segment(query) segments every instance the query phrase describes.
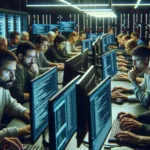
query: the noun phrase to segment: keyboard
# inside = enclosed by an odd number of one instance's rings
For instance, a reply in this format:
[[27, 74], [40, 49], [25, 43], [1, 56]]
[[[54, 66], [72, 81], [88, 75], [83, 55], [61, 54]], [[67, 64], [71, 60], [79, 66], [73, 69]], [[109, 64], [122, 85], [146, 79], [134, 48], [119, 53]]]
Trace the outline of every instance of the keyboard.
[[108, 140], [108, 142], [112, 143], [113, 142], [117, 142], [117, 138], [116, 140], [115, 135], [121, 130], [120, 127], [120, 123], [119, 119], [117, 119], [113, 121], [113, 123], [111, 131], [110, 136]]
[[23, 146], [24, 150], [44, 150], [42, 146], [36, 145], [27, 144], [23, 144]]

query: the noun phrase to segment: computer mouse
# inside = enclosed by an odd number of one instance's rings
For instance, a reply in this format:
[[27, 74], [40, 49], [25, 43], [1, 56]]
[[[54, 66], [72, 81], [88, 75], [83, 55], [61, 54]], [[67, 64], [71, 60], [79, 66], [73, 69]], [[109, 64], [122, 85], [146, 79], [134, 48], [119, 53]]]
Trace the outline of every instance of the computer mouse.
[[116, 98], [115, 101], [116, 104], [121, 105], [123, 104], [123, 99], [119, 98]]

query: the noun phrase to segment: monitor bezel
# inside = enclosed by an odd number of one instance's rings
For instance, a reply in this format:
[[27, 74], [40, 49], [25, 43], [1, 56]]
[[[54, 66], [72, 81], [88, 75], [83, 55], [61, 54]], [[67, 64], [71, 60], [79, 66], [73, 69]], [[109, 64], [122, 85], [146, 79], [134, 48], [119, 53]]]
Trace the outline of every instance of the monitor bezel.
[[[52, 71], [57, 73], [57, 67], [55, 67], [51, 68], [51, 69], [47, 71], [35, 78], [30, 81], [30, 88], [31, 86], [30, 90], [30, 94], [31, 92], [30, 97], [30, 113], [31, 127], [31, 143], [34, 144], [38, 139], [47, 127], [48, 125], [47, 123], [47, 125], [43, 130], [43, 132], [42, 133], [38, 135], [36, 139], [34, 139], [33, 130], [33, 123], [32, 125], [33, 119], [32, 115], [33, 109], [33, 104], [32, 100], [34, 96], [32, 94], [32, 82], [35, 82], [36, 81], [46, 74]], [[58, 78], [55, 79], [58, 80]], [[59, 81], [55, 82], [58, 83], [58, 82]], [[58, 88], [57, 89], [58, 91]]]
[[[67, 89], [69, 89], [70, 85], [71, 87], [74, 82], [77, 82], [78, 79], [79, 81], [80, 75], [77, 76], [72, 80], [65, 86], [55, 95], [49, 100], [48, 109], [49, 113], [49, 117], [47, 118], [51, 118], [49, 121], [49, 148], [53, 150], [57, 150], [55, 146], [56, 146], [56, 143], [55, 134], [56, 136], [55, 131], [55, 115], [54, 111], [51, 110], [53, 110], [53, 106], [55, 102], [59, 98], [64, 94]], [[66, 148], [72, 137], [76, 131], [76, 129], [70, 138], [67, 142], [65, 148]]]
[[[110, 80], [109, 87], [110, 85], [110, 106], [111, 104], [111, 76], [107, 76], [105, 79], [100, 82], [100, 84], [99, 84], [91, 91], [87, 94], [88, 108], [89, 112], [88, 110], [88, 121], [89, 133], [88, 137], [89, 141], [89, 150], [93, 150], [92, 147], [92, 140], [93, 142], [92, 137], [92, 131], [91, 120], [91, 116], [90, 112], [91, 114], [90, 109], [90, 99], [91, 95], [93, 95], [96, 91], [97, 93], [97, 89], [98, 91], [103, 85], [105, 83], [109, 80]], [[110, 132], [112, 125], [112, 109], [110, 110], [111, 114], [111, 119], [110, 117], [111, 121], [111, 126], [107, 133], [107, 135], [104, 140], [103, 143], [104, 143], [107, 137], [109, 132]], [[102, 144], [103, 145], [99, 148], [102, 149], [100, 148], [104, 145]]]

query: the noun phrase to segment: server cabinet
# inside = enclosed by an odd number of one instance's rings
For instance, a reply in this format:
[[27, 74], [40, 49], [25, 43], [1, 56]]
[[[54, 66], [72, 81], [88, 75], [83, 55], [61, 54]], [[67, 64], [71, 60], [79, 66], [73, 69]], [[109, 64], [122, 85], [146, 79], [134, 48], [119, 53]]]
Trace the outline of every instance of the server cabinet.
[[6, 19], [5, 15], [7, 14], [3, 13], [0, 12], [0, 36], [6, 37], [6, 31], [5, 33], [6, 29]]

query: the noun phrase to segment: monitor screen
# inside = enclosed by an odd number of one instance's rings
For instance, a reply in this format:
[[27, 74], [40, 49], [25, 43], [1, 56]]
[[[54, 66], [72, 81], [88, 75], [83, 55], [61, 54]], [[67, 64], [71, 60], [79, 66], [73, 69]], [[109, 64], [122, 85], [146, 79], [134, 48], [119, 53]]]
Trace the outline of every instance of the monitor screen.
[[54, 29], [54, 28], [58, 28], [59, 30], [60, 26], [59, 24], [48, 24], [48, 32]]
[[104, 79], [109, 75], [114, 76], [117, 72], [117, 66], [116, 55], [116, 51], [114, 50], [109, 52], [108, 52], [103, 55], [102, 54], [101, 60], [102, 58], [102, 78]]
[[102, 49], [101, 54], [105, 54], [104, 53], [108, 52], [108, 45], [109, 45], [108, 41], [109, 43], [108, 38], [109, 34], [105, 34], [101, 36], [101, 51]]
[[86, 97], [87, 93], [89, 93], [96, 85], [95, 75], [94, 66], [91, 66], [86, 72], [80, 79], [77, 83], [76, 86], [76, 90], [77, 106], [77, 147], [81, 147], [80, 146], [82, 143], [88, 131], [88, 119], [87, 112], [88, 114], [87, 109], [87, 101]]
[[48, 32], [48, 25], [46, 24], [33, 24], [32, 29], [32, 33], [35, 34], [47, 34]]
[[48, 125], [48, 101], [53, 95], [57, 93], [58, 89], [57, 84], [57, 71], [56, 67], [52, 69], [39, 76], [31, 81], [31, 96], [30, 94], [31, 100], [30, 98], [31, 104], [30, 110], [31, 118], [31, 138], [33, 144], [42, 133]]
[[59, 91], [55, 96], [50, 99], [49, 104], [49, 133], [50, 149], [53, 150], [64, 150], [67, 145], [67, 144], [73, 135], [76, 130], [77, 125], [76, 122], [76, 83], [78, 80], [80, 76], [78, 76], [75, 78]]
[[89, 51], [91, 51], [92, 49], [92, 47], [93, 39], [91, 38], [92, 39], [88, 39], [82, 40], [82, 51], [84, 51], [87, 47]]
[[73, 32], [75, 29], [76, 23], [74, 22], [60, 22], [60, 32]]
[[64, 68], [64, 73], [63, 82], [63, 86], [65, 86], [67, 84], [80, 73], [78, 72], [82, 70], [82, 54], [79, 54], [75, 56], [74, 57], [69, 59], [70, 60], [66, 60]]
[[88, 102], [89, 104], [87, 116], [89, 117], [89, 149], [92, 150], [100, 150], [104, 142], [106, 137], [111, 128], [112, 124], [111, 109], [111, 80], [109, 75], [105, 80], [104, 80], [95, 88], [88, 94]]
[[111, 34], [109, 35], [110, 39], [110, 44], [115, 44], [115, 35], [113, 34]]

